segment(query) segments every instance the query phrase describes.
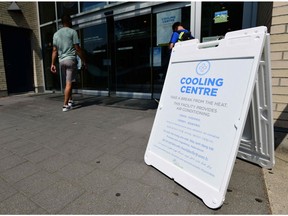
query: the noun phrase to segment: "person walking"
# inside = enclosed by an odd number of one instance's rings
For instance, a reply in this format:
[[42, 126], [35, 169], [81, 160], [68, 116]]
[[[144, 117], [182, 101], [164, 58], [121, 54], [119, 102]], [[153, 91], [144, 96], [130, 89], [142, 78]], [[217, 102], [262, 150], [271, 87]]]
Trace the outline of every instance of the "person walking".
[[71, 110], [73, 105], [72, 94], [72, 86], [73, 82], [76, 82], [77, 68], [77, 63], [76, 54], [80, 57], [83, 66], [87, 69], [87, 66], [84, 54], [84, 52], [79, 45], [79, 40], [77, 32], [72, 28], [72, 21], [70, 15], [64, 15], [61, 19], [63, 27], [53, 34], [53, 41], [52, 60], [50, 69], [52, 73], [56, 73], [56, 61], [58, 56], [59, 61], [59, 65], [61, 69], [63, 80], [65, 79], [64, 102], [62, 110], [65, 112]]
[[184, 33], [189, 33], [189, 39], [194, 39], [194, 38], [190, 32], [184, 28], [180, 22], [175, 22], [172, 26], [172, 30], [173, 32], [171, 36], [171, 38], [169, 42], [169, 50], [171, 51], [175, 44], [177, 42], [182, 40], [181, 37], [183, 37]]

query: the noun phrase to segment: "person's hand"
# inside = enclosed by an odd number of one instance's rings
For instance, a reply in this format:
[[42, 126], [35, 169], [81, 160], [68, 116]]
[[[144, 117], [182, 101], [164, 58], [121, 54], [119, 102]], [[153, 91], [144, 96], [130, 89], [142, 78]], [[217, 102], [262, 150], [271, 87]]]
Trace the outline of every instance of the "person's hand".
[[88, 67], [86, 63], [84, 63], [83, 65], [82, 63], [81, 70], [83, 71], [87, 71]]
[[52, 64], [50, 69], [52, 73], [56, 73], [56, 66]]

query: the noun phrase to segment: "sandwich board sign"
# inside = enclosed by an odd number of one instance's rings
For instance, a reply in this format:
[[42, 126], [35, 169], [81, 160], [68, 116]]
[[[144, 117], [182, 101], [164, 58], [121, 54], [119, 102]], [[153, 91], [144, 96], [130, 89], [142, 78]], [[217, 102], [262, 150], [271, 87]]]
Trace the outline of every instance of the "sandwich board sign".
[[225, 39], [203, 43], [199, 43], [197, 39], [178, 43], [173, 48], [163, 89], [144, 157], [146, 164], [154, 167], [202, 199], [209, 208], [218, 208], [223, 204], [234, 164], [237, 156], [266, 168], [271, 168], [274, 164], [274, 153], [271, 94], [270, 83], [269, 44], [269, 35], [265, 26], [226, 33]]

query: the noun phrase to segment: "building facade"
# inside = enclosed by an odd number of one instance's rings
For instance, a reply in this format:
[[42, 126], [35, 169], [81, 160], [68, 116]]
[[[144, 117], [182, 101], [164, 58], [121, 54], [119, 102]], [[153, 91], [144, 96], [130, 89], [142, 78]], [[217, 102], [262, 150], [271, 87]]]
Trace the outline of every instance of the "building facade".
[[273, 105], [274, 123], [274, 127], [283, 128], [288, 129], [288, 2], [273, 2], [272, 22], [271, 31], [270, 45], [271, 53], [270, 57], [271, 59], [272, 81], [272, 93]]
[[85, 51], [88, 63], [88, 71], [84, 73], [80, 70], [80, 61], [78, 75], [77, 92], [88, 94], [152, 99], [160, 97], [166, 73], [170, 55], [167, 46], [172, 32], [171, 25], [176, 21], [181, 21], [186, 28], [191, 30], [194, 36], [201, 42], [218, 39], [224, 36], [226, 32], [263, 25], [267, 26], [268, 31], [271, 35], [271, 56], [273, 107], [275, 127], [288, 129], [288, 9], [288, 2], [166, 2], [81, 2], [0, 2], [1, 13], [0, 36], [0, 96], [29, 91], [42, 92], [61, 92], [63, 88], [61, 77], [50, 72], [52, 45], [52, 40], [54, 32], [61, 27], [60, 17], [65, 13], [69, 13], [73, 20], [73, 28], [78, 32], [81, 46]]
[[17, 2], [18, 3], [5, 2], [0, 2], [0, 33], [0, 96], [6, 96], [15, 93], [32, 91], [39, 92], [44, 92], [44, 87], [42, 58], [38, 17], [37, 8], [37, 3]]

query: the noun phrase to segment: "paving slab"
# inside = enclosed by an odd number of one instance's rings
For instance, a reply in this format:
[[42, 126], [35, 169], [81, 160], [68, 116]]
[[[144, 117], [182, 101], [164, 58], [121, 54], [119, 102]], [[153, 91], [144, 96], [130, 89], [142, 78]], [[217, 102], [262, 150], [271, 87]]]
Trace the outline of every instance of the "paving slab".
[[[281, 201], [286, 199], [280, 197], [276, 199], [277, 194], [287, 195], [286, 187], [280, 181], [288, 178], [283, 174], [287, 169], [287, 149], [280, 146], [276, 151], [276, 167], [272, 170], [266, 170], [237, 158], [233, 171], [224, 203], [219, 209], [210, 209], [196, 196], [154, 168], [145, 164], [144, 155], [156, 113], [158, 104], [153, 100], [118, 98], [76, 94], [74, 99], [77, 103], [77, 108], [66, 113], [62, 112], [63, 94], [53, 93], [37, 94], [31, 93], [0, 98], [0, 214], [173, 214], [259, 214], [288, 213]], [[287, 138], [280, 141], [287, 142]]]

